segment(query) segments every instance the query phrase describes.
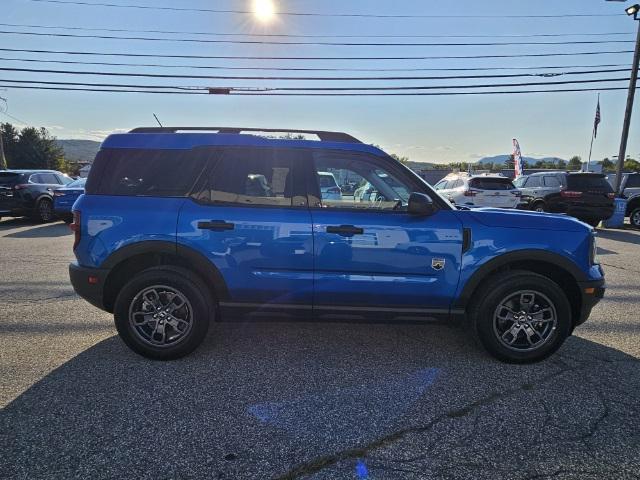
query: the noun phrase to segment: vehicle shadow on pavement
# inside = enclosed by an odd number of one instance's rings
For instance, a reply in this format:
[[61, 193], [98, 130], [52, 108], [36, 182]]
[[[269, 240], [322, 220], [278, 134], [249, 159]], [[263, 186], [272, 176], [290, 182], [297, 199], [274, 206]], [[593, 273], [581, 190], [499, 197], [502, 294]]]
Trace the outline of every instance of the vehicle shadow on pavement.
[[541, 363], [527, 366], [502, 364], [486, 356], [458, 329], [440, 325], [353, 325], [306, 323], [216, 323], [204, 345], [191, 356], [172, 362], [152, 362], [130, 352], [117, 337], [110, 337], [81, 353], [26, 390], [0, 413], [0, 430], [3, 434], [0, 468], [4, 478], [210, 478], [223, 479], [276, 478], [524, 478], [541, 475], [593, 478], [634, 476], [640, 469], [640, 360], [619, 351], [576, 337], [570, 338], [558, 354]]
[[599, 229], [597, 233], [598, 237], [600, 237], [611, 240], [640, 245], [640, 231], [636, 230], [608, 229]]
[[[22, 230], [4, 235], [7, 238], [34, 238], [55, 237], [59, 237], [72, 235], [72, 232], [67, 224], [58, 222], [56, 223], [42, 224], [38, 224], [27, 230]], [[18, 227], [15, 224], [12, 228]], [[25, 222], [25, 226], [30, 225]], [[4, 224], [1, 224], [4, 228]]]

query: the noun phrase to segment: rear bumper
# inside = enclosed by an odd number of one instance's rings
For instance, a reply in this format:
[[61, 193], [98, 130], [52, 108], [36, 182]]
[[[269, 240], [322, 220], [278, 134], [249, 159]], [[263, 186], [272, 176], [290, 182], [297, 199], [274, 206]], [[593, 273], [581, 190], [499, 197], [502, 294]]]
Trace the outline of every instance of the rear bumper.
[[588, 318], [594, 306], [603, 298], [606, 287], [604, 278], [598, 280], [578, 282], [581, 294], [582, 304], [580, 311], [580, 315], [575, 324], [576, 326], [585, 322]]
[[69, 264], [69, 274], [71, 283], [76, 293], [93, 305], [105, 311], [103, 300], [104, 283], [108, 273], [108, 270], [83, 267], [75, 263]]
[[614, 205], [592, 205], [575, 205], [564, 203], [557, 203], [557, 204], [549, 206], [549, 211], [553, 213], [565, 213], [568, 215], [581, 219], [594, 219], [605, 220], [610, 218], [614, 212]]

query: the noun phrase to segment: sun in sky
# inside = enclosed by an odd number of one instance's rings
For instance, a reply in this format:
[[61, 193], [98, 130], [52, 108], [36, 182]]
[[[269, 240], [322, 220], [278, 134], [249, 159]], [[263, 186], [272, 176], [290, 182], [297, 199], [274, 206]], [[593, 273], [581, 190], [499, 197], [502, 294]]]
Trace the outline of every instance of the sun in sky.
[[275, 6], [273, 0], [253, 0], [253, 11], [255, 15], [258, 19], [263, 22], [268, 22], [274, 17], [275, 13]]

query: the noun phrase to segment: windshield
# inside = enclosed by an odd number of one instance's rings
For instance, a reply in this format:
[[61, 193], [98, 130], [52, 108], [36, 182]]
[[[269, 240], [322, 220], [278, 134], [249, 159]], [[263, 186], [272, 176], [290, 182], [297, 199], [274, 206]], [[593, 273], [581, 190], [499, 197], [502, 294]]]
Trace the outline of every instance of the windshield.
[[86, 178], [79, 178], [81, 179], [74, 180], [66, 185], [67, 188], [84, 188], [86, 182]]

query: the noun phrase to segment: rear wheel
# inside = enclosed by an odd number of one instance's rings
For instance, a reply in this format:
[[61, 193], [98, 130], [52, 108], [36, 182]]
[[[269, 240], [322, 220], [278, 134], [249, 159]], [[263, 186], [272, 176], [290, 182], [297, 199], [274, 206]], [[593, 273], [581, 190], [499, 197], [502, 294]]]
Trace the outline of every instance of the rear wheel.
[[640, 228], [640, 207], [636, 207], [636, 208], [632, 210], [629, 217], [630, 219], [630, 223], [632, 226], [636, 228]]
[[118, 295], [114, 307], [115, 323], [119, 334], [125, 343], [135, 352], [152, 359], [168, 360], [177, 359], [190, 353], [198, 347], [205, 337], [209, 326], [211, 308], [207, 290], [200, 279], [187, 270], [175, 267], [168, 266], [151, 268], [140, 273], [124, 286]]
[[43, 198], [38, 201], [36, 208], [35, 216], [38, 221], [45, 223], [52, 221], [54, 217], [53, 202], [48, 198]]
[[503, 361], [515, 363], [529, 363], [543, 360], [558, 350], [571, 331], [571, 312], [569, 303], [560, 286], [548, 278], [531, 272], [523, 271], [512, 271], [495, 275], [486, 281], [484, 287], [475, 295], [471, 308], [471, 316], [472, 330], [480, 344], [493, 356]]
[[538, 201], [539, 202], [535, 202], [531, 207], [531, 210], [539, 212], [544, 212], [546, 211], [544, 202]]

